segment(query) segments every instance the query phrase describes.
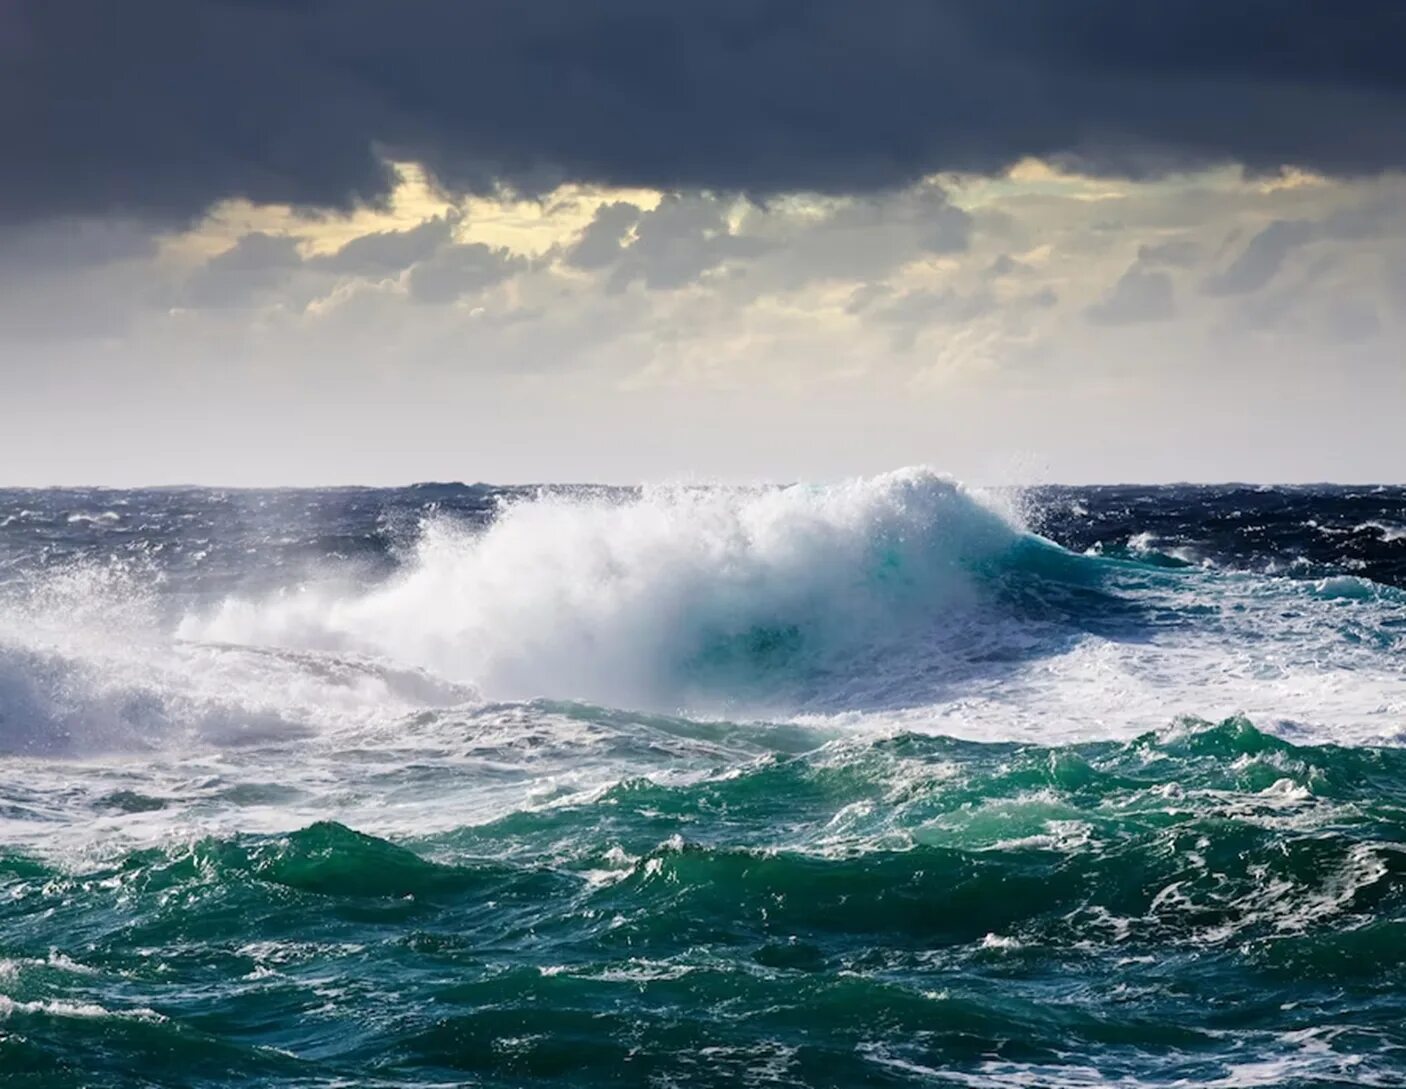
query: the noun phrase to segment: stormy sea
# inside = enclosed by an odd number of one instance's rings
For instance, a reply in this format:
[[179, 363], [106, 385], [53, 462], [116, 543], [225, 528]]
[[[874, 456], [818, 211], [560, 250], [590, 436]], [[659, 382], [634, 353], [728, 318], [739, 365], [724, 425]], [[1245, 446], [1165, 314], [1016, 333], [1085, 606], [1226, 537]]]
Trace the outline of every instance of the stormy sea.
[[1406, 1085], [1406, 488], [1209, 486], [974, 489], [922, 468], [836, 484], [757, 488], [422, 485], [396, 489], [0, 491], [0, 1084], [11, 1087], [656, 1086], [1277, 1087]]

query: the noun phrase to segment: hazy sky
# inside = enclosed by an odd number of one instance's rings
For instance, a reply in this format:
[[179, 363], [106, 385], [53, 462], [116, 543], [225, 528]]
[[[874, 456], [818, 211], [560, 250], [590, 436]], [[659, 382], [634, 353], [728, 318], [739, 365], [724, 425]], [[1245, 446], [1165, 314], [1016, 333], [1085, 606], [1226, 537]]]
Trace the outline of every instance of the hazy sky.
[[10, 0], [0, 17], [0, 482], [108, 484], [822, 478], [924, 462], [973, 480], [1406, 480], [1406, 33], [1406, 6], [1394, 3], [853, 2], [366, 2], [362, 0]]

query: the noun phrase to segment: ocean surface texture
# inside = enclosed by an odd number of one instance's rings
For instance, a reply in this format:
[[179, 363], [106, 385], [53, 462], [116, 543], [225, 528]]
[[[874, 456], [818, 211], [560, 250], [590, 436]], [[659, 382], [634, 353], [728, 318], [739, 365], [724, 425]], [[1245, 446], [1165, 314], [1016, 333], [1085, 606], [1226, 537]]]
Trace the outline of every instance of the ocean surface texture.
[[974, 1088], [1406, 1086], [1406, 488], [1108, 487], [983, 494], [922, 469], [824, 487], [635, 490], [428, 485], [392, 490], [0, 491], [0, 1085], [26, 1087], [959, 1086]]

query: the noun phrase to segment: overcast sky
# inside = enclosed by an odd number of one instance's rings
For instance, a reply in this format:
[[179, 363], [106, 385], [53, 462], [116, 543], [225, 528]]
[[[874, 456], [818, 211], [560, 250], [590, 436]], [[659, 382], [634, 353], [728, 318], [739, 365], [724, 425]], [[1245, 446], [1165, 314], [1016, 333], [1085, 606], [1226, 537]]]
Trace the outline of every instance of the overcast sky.
[[977, 482], [1173, 480], [1406, 480], [1406, 5], [1390, 2], [914, 2], [571, 0], [399, 4], [349, 0], [10, 0], [0, 17], [0, 483], [393, 483], [423, 480], [819, 479], [925, 463]]

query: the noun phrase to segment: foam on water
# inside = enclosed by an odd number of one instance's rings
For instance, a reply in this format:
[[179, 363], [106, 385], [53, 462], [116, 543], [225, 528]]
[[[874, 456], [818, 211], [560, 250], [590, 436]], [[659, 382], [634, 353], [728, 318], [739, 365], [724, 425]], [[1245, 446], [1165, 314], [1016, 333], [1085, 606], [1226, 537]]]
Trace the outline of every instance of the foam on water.
[[232, 646], [181, 640], [163, 617], [159, 580], [145, 567], [122, 564], [72, 564], [12, 593], [0, 609], [0, 751], [58, 754], [140, 749], [187, 748], [192, 744], [243, 745], [374, 723], [428, 706], [451, 705], [475, 697], [472, 690], [381, 662], [251, 646]]

